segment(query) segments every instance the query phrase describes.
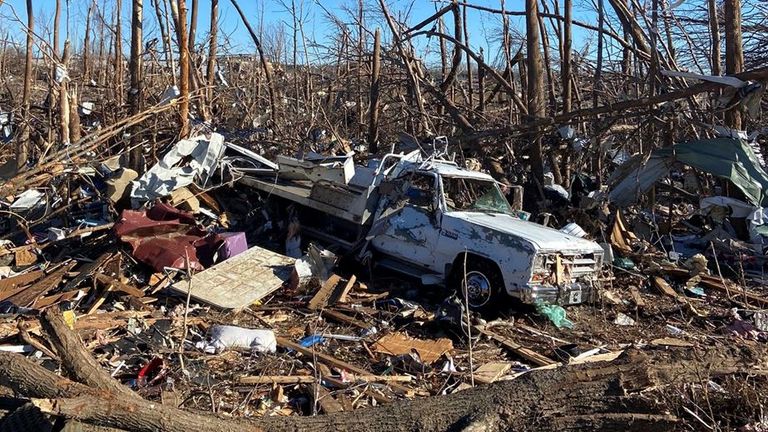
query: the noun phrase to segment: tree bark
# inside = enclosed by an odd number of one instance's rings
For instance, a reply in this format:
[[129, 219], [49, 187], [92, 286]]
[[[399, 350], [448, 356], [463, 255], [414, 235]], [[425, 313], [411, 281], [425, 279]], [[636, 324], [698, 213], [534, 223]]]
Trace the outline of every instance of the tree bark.
[[115, 80], [114, 85], [115, 99], [118, 109], [122, 109], [124, 101], [123, 70], [122, 26], [121, 22], [122, 6], [122, 0], [116, 0], [115, 22], [115, 36], [114, 45], [115, 49], [114, 58], [114, 67], [115, 73], [114, 78]]
[[563, 97], [563, 113], [567, 113], [571, 111], [572, 107], [571, 74], [571, 62], [572, 40], [572, 4], [573, 0], [565, 0], [564, 5], [564, 14], [565, 18], [562, 57], [562, 75]]
[[179, 45], [179, 64], [180, 68], [179, 87], [180, 94], [179, 113], [181, 125], [180, 132], [180, 138], [188, 138], [190, 133], [189, 110], [190, 88], [190, 76], [189, 53], [187, 34], [187, 9], [185, 0], [178, 0], [177, 6], [178, 12], [178, 18], [176, 24], [178, 47]]
[[[538, 8], [538, 0], [526, 0], [525, 4], [526, 8], [527, 59], [527, 77], [528, 111], [529, 122], [533, 122], [545, 115], [543, 99], [544, 88], [541, 55], [539, 45]], [[542, 138], [539, 130], [535, 127], [528, 130], [529, 134], [531, 165], [531, 170], [534, 179], [543, 184], [543, 175]]]
[[22, 126], [21, 131], [17, 139], [16, 154], [16, 165], [18, 170], [21, 170], [26, 164], [29, 157], [30, 147], [30, 131], [31, 127], [30, 108], [30, 99], [32, 83], [33, 55], [34, 43], [33, 39], [34, 25], [34, 21], [33, 4], [32, 0], [26, 0], [27, 21], [26, 38], [26, 51], [24, 75], [24, 83], [22, 97]]
[[206, 100], [209, 116], [213, 116], [213, 107], [214, 91], [216, 79], [217, 46], [218, 42], [217, 34], [218, 26], [218, 4], [219, 0], [211, 0], [211, 4], [209, 40], [209, 49], [206, 76], [207, 87], [206, 91], [207, 95]]
[[[130, 70], [131, 87], [128, 96], [130, 108], [130, 114], [135, 115], [140, 113], [142, 108], [143, 88], [144, 87], [142, 74], [143, 70], [142, 52], [143, 44], [143, 0], [132, 0], [132, 7], [131, 36], [131, 47]], [[131, 149], [129, 153], [129, 167], [139, 173], [143, 173], [141, 138], [140, 133], [142, 128], [138, 124], [132, 128], [131, 135]]]
[[379, 131], [379, 96], [381, 80], [381, 31], [377, 27], [374, 37], [374, 46], [372, 58], [370, 93], [369, 121], [368, 142], [370, 155], [378, 153]]
[[720, 32], [718, 16], [717, 4], [716, 0], [708, 0], [708, 14], [711, 42], [710, 58], [711, 70], [711, 74], [716, 76], [721, 74], [720, 36]]
[[[724, 5], [725, 22], [726, 74], [730, 75], [737, 74], [743, 71], [744, 64], [744, 60], [741, 25], [741, 0], [725, 0]], [[726, 112], [726, 124], [731, 128], [738, 130], [742, 129], [742, 121], [740, 108], [740, 104], [736, 104]]]
[[273, 80], [271, 68], [267, 61], [261, 42], [247, 19], [240, 6], [236, 0], [230, 0], [236, 9], [247, 29], [256, 47], [260, 60], [266, 81], [270, 104], [270, 116], [273, 122], [276, 120], [278, 106], [277, 104], [276, 93]]
[[[65, 77], [59, 85], [59, 108], [60, 138], [62, 144], [66, 145], [70, 145], [70, 110], [68, 88], [69, 77]], [[70, 45], [69, 40], [65, 41], [61, 62], [64, 69], [68, 74], [68, 68], [70, 53]]]
[[369, 432], [469, 430], [481, 425], [486, 430], [615, 430], [643, 431], [669, 430], [682, 425], [675, 413], [683, 412], [681, 399], [662, 400], [654, 397], [653, 388], [690, 384], [700, 385], [715, 377], [738, 374], [767, 375], [765, 349], [752, 344], [730, 349], [690, 350], [629, 350], [612, 362], [597, 362], [534, 370], [514, 380], [476, 387], [448, 395], [390, 403], [378, 407], [311, 417], [265, 417], [249, 421], [205, 415], [139, 399], [120, 398], [108, 392], [91, 389], [61, 378], [18, 355], [0, 352], [0, 366], [8, 366], [8, 374], [0, 377], [0, 382], [27, 397], [47, 399], [33, 399], [34, 403], [45, 412], [94, 424], [139, 431], [219, 432], [268, 430], [276, 432], [291, 431], [365, 430]]
[[132, 399], [139, 398], [135, 393], [112, 378], [96, 361], [88, 352], [80, 338], [68, 327], [59, 311], [54, 308], [48, 308], [41, 318], [41, 325], [49, 337], [49, 341], [61, 358], [63, 368], [71, 378], [93, 388], [106, 391], [118, 397]]

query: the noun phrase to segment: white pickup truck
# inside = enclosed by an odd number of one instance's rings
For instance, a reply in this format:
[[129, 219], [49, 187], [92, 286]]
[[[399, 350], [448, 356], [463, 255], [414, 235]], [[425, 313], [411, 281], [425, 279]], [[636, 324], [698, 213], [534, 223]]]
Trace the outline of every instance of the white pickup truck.
[[594, 300], [604, 251], [597, 243], [520, 219], [510, 206], [495, 180], [487, 174], [460, 168], [453, 161], [421, 157], [418, 151], [406, 155], [389, 154], [373, 167], [355, 166], [352, 156], [301, 160], [279, 156], [272, 172], [265, 175], [242, 177], [241, 182], [258, 190], [263, 197], [283, 210], [292, 205], [300, 220], [302, 232], [351, 252], [360, 261], [372, 259], [375, 264], [418, 277], [426, 284], [438, 284], [459, 290], [465, 282], [471, 308], [482, 309], [498, 306], [507, 295], [529, 304], [538, 300], [566, 305]]

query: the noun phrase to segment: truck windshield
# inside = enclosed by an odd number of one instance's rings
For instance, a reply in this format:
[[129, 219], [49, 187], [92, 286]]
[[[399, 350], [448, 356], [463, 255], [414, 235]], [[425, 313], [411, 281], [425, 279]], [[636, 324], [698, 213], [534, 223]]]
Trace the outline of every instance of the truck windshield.
[[511, 208], [506, 199], [494, 181], [452, 177], [444, 177], [443, 182], [446, 205], [449, 211], [469, 211], [503, 213], [512, 213]]

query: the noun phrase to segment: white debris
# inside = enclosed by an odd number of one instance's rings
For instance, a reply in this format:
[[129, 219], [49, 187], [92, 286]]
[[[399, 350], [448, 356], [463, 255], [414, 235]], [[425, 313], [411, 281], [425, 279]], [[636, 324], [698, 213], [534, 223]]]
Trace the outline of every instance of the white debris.
[[[224, 151], [224, 137], [214, 132], [209, 139], [204, 136], [200, 136], [180, 141], [155, 165], [138, 180], [133, 182], [131, 198], [137, 201], [147, 201], [157, 198], [167, 196], [173, 191], [197, 181], [199, 185], [204, 186], [215, 169]], [[184, 166], [178, 166], [179, 162], [191, 156], [189, 163]]]

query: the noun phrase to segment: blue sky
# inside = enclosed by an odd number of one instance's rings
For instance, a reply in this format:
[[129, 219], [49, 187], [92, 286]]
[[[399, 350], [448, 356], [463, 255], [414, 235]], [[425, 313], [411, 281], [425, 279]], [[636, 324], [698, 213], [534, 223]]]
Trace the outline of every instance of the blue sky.
[[[329, 43], [337, 29], [327, 17], [327, 10], [346, 22], [354, 22], [344, 8], [356, 10], [358, 0], [294, 0], [298, 6], [303, 3], [304, 29], [308, 39], [316, 41], [320, 46], [310, 49], [310, 57], [323, 58], [323, 45]], [[257, 28], [262, 21], [265, 38], [269, 38], [283, 30], [290, 50], [292, 34], [292, 18], [285, 5], [290, 6], [291, 0], [238, 0], [252, 24]], [[471, 47], [477, 51], [481, 46], [485, 51], [486, 59], [493, 61], [498, 54], [498, 42], [501, 32], [501, 18], [497, 15], [469, 9], [468, 18]], [[230, 0], [219, 0], [220, 7], [219, 30], [222, 36], [221, 43], [226, 43], [228, 52], [251, 53], [254, 49], [250, 38]], [[387, 0], [390, 10], [412, 25], [430, 16], [448, 2], [425, 0]], [[0, 8], [0, 36], [7, 32], [15, 40], [21, 42], [24, 36], [14, 18], [14, 11], [21, 19], [25, 20], [25, 0], [6, 0]], [[91, 0], [69, 0], [69, 27], [73, 44], [78, 47], [82, 42], [86, 12]], [[52, 28], [55, 0], [34, 0], [36, 17], [36, 32], [41, 35], [48, 35]], [[199, 11], [197, 41], [203, 41], [208, 33], [210, 22], [210, 0], [199, 0]], [[151, 0], [145, 0], [145, 39], [157, 37], [159, 33]], [[423, 55], [433, 59], [439, 48], [438, 41], [419, 38], [417, 47]], [[371, 20], [386, 28], [380, 17], [377, 0], [365, 0], [365, 7]], [[131, 0], [122, 0], [123, 10], [124, 39], [127, 47]], [[96, 0], [108, 21], [116, 0]], [[470, 3], [493, 8], [500, 8], [500, 0], [470, 0]], [[505, 0], [507, 10], [524, 10], [522, 0]], [[510, 26], [524, 32], [524, 20], [519, 17], [510, 17]], [[575, 29], [575, 47], [591, 35]], [[576, 9], [576, 18], [589, 21], [589, 13]], [[62, 30], [65, 25], [65, 15], [62, 19]]]

